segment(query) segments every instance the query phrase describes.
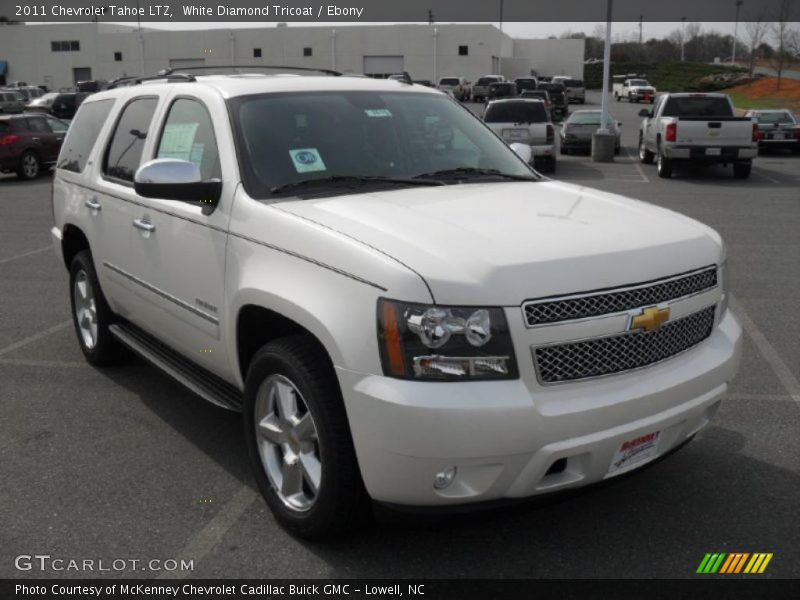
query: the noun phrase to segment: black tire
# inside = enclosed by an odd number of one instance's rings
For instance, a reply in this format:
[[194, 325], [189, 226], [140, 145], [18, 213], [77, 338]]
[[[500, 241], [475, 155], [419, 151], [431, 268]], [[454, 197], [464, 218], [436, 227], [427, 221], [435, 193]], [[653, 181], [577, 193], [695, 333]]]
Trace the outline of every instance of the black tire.
[[[104, 366], [119, 362], [123, 355], [123, 350], [109, 330], [109, 326], [115, 322], [115, 316], [108, 305], [101, 289], [93, 263], [91, 252], [87, 249], [75, 254], [70, 267], [70, 295], [72, 319], [79, 345], [87, 361], [96, 366]], [[96, 338], [91, 345], [82, 332], [76, 307], [77, 302], [76, 295], [81, 295], [76, 286], [79, 282], [87, 283], [93, 297], [94, 315], [96, 326]]]
[[560, 147], [560, 154], [564, 155], [568, 155], [569, 153], [569, 149], [562, 145]]
[[31, 150], [26, 150], [20, 157], [17, 172], [18, 177], [23, 180], [32, 180], [37, 178], [41, 173], [41, 163], [39, 158], [35, 151]]
[[750, 176], [752, 167], [752, 162], [738, 162], [733, 164], [733, 172], [735, 177], [741, 179], [746, 179]]
[[[302, 538], [315, 539], [343, 534], [359, 528], [366, 523], [371, 515], [371, 503], [362, 481], [343, 401], [337, 379], [329, 359], [316, 341], [308, 335], [297, 335], [276, 340], [265, 345], [256, 354], [249, 365], [244, 392], [244, 434], [255, 477], [260, 490], [277, 521], [290, 532]], [[301, 510], [288, 506], [271, 483], [262, 461], [256, 429], [256, 403], [259, 389], [268, 377], [278, 375], [289, 380], [300, 394], [316, 428], [316, 446], [321, 466], [318, 492], [309, 508]]]
[[616, 145], [614, 151], [614, 155], [616, 156], [620, 155], [621, 151], [621, 147], [618, 145]]
[[664, 155], [659, 152], [657, 162], [657, 173], [659, 177], [667, 179], [671, 178], [673, 169], [672, 160], [663, 156]]
[[654, 159], [654, 154], [645, 148], [643, 138], [640, 134], [639, 145], [639, 159], [641, 163], [646, 164], [652, 164]]
[[585, 97], [584, 99], [580, 99], [579, 102], [581, 104], [585, 104]]

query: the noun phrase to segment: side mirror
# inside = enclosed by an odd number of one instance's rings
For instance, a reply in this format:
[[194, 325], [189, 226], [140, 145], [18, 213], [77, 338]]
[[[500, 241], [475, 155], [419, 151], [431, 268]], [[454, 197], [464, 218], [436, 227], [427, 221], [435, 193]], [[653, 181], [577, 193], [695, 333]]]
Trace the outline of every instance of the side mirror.
[[652, 112], [646, 109], [641, 109], [638, 114], [639, 117], [648, 118], [652, 117]]
[[197, 202], [213, 209], [219, 201], [222, 189], [222, 182], [218, 179], [203, 181], [198, 167], [194, 163], [184, 160], [167, 158], [149, 160], [137, 170], [134, 177], [134, 188], [137, 194], [145, 197], [192, 202]]
[[516, 143], [511, 143], [510, 147], [525, 163], [530, 163], [532, 158], [532, 154], [531, 147], [526, 144]]

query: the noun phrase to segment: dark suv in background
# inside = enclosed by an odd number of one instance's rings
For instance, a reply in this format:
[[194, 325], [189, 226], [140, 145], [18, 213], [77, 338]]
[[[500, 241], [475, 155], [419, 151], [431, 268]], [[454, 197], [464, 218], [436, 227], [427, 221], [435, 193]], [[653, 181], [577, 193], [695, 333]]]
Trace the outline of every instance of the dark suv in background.
[[48, 167], [56, 161], [69, 124], [45, 114], [22, 114], [14, 115], [0, 115], [0, 172], [7, 173], [16, 172], [19, 178], [29, 180], [39, 176], [44, 167]]
[[60, 119], [72, 119], [83, 100], [91, 94], [87, 92], [68, 92], [60, 93], [54, 100], [51, 109], [52, 115]]

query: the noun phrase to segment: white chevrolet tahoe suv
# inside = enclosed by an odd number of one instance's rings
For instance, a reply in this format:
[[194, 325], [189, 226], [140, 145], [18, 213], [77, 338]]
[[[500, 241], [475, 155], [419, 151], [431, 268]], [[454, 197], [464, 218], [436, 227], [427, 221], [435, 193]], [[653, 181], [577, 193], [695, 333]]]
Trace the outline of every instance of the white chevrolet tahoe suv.
[[324, 536], [351, 528], [370, 515], [371, 500], [395, 506], [438, 507], [524, 497], [590, 484], [636, 469], [689, 441], [714, 415], [738, 366], [741, 329], [727, 305], [724, 245], [715, 231], [680, 214], [620, 196], [542, 178], [480, 120], [454, 100], [432, 89], [403, 82], [329, 76], [252, 75], [195, 77], [175, 74], [94, 94], [82, 104], [64, 142], [53, 183], [54, 247], [70, 274], [70, 295], [77, 339], [88, 362], [99, 366], [122, 358], [121, 346], [134, 350], [211, 403], [244, 413], [244, 435], [260, 490], [280, 523], [300, 536]]

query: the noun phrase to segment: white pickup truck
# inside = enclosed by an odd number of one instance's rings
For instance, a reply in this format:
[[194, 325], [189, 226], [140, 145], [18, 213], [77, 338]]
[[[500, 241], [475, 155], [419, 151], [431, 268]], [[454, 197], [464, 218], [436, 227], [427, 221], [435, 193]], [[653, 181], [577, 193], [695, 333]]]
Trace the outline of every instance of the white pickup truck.
[[645, 102], [654, 103], [656, 95], [656, 88], [649, 83], [646, 79], [627, 79], [620, 83], [614, 83], [613, 90], [615, 100], [618, 101], [625, 99], [631, 102]]
[[643, 118], [639, 135], [639, 158], [642, 163], [650, 164], [656, 158], [658, 175], [664, 178], [671, 178], [674, 161], [689, 161], [702, 164], [732, 164], [735, 177], [749, 178], [753, 158], [757, 153], [759, 131], [757, 122], [751, 117], [734, 117], [734, 107], [730, 97], [724, 94], [688, 93], [677, 93], [661, 95], [652, 110], [642, 109], [638, 115]]

